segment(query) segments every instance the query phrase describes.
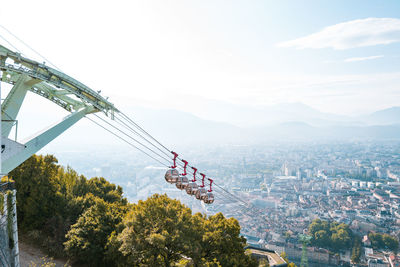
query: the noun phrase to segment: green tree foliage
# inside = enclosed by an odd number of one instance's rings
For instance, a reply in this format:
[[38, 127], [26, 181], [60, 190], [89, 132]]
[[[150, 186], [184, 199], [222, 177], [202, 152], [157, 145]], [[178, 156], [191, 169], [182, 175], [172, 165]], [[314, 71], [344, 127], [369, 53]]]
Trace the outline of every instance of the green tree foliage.
[[9, 175], [15, 182], [17, 190], [17, 205], [19, 229], [23, 232], [29, 233], [39, 231], [39, 234], [29, 235], [37, 237], [36, 243], [40, 243], [51, 255], [63, 255], [63, 244], [66, 240], [65, 236], [71, 227], [85, 211], [96, 203], [96, 198], [102, 199], [108, 203], [117, 203], [122, 206], [126, 205], [127, 201], [122, 195], [122, 188], [116, 186], [108, 182], [103, 178], [93, 178], [89, 180], [83, 176], [79, 176], [74, 170], [69, 167], [65, 169], [61, 166], [57, 164], [57, 159], [52, 155], [41, 156], [33, 155], [21, 165], [12, 171]]
[[136, 204], [129, 204], [123, 196], [122, 188], [111, 183], [102, 177], [88, 178], [78, 174], [70, 167], [64, 168], [57, 164], [57, 160], [53, 155], [39, 156], [34, 155], [10, 173], [10, 178], [15, 180], [17, 191], [17, 202], [19, 225], [20, 229], [54, 256], [66, 254], [73, 263], [86, 266], [207, 266], [258, 266], [257, 261], [246, 254], [244, 248], [246, 241], [240, 234], [240, 225], [235, 218], [226, 218], [220, 213], [210, 217], [200, 214], [192, 214], [191, 210], [176, 200], [172, 200], [165, 195], [155, 195]]
[[309, 234], [312, 236], [311, 243], [314, 246], [326, 248], [336, 251], [338, 251], [341, 249], [350, 249], [352, 244], [352, 233], [348, 225], [342, 223], [323, 221], [319, 219], [315, 219], [309, 226]]
[[291, 237], [292, 235], [290, 231], [287, 231], [285, 234], [285, 241], [288, 242], [288, 241]]
[[[50, 257], [50, 259], [46, 257], [43, 257], [39, 260], [41, 261], [40, 263], [36, 263], [32, 261], [29, 263], [28, 267], [55, 267], [56, 265]], [[66, 267], [68, 267], [67, 263], [65, 266]]]
[[360, 262], [361, 250], [362, 250], [361, 245], [361, 238], [357, 236], [354, 238], [354, 242], [352, 250], [351, 261], [354, 263], [358, 263]]
[[187, 237], [190, 231], [191, 210], [176, 200], [172, 200], [164, 195], [154, 195], [146, 201], [141, 201], [132, 207], [124, 220], [125, 227], [118, 239], [121, 243], [121, 252], [127, 257], [127, 261], [133, 265], [166, 266], [181, 259], [181, 255], [187, 253], [190, 241]]
[[288, 267], [298, 267], [292, 262], [290, 262], [287, 256], [286, 252], [282, 252], [280, 255], [281, 258], [287, 263], [288, 263]]
[[202, 239], [203, 257], [210, 261], [215, 258], [223, 266], [258, 266], [250, 256], [245, 256], [244, 246], [246, 245], [246, 238], [239, 236], [240, 232], [240, 226], [237, 220], [233, 218], [226, 219], [221, 212], [215, 215], [210, 217], [204, 221], [204, 233]]
[[399, 247], [399, 242], [396, 238], [391, 236], [387, 234], [373, 233], [369, 233], [368, 236], [371, 242], [373, 248], [380, 249], [388, 249], [392, 251], [397, 252]]
[[325, 230], [320, 230], [316, 232], [315, 232], [313, 237], [315, 245], [320, 246], [318, 247], [323, 247], [330, 242], [330, 237], [327, 231]]
[[106, 247], [109, 236], [115, 229], [115, 225], [119, 224], [122, 220], [123, 212], [120, 205], [110, 204], [100, 198], [96, 198], [95, 203], [82, 214], [74, 225], [72, 225], [70, 230], [67, 235], [67, 240], [64, 244], [65, 246], [65, 250], [70, 258], [74, 261], [89, 266], [110, 266], [112, 263], [107, 262], [106, 253]]
[[34, 155], [27, 160], [20, 166], [12, 171], [9, 175], [13, 180], [14, 178], [17, 191], [17, 206], [19, 223], [21, 228], [29, 230], [38, 229], [47, 223], [47, 220], [57, 215], [60, 207], [63, 203], [63, 199], [59, 191], [59, 185], [57, 182], [57, 175], [59, 166], [57, 164], [57, 159], [53, 156], [49, 155], [45, 156], [38, 156]]
[[259, 267], [270, 267], [268, 260], [264, 259], [261, 259], [259, 262]]
[[282, 252], [280, 255], [280, 256], [284, 261], [288, 263], [289, 261], [287, 257], [287, 256], [286, 252]]
[[124, 230], [118, 235], [118, 240], [121, 244], [120, 250], [125, 257], [126, 265], [141, 266], [170, 266], [186, 258], [191, 258], [194, 266], [235, 266], [257, 266], [257, 262], [245, 253], [244, 247], [246, 243], [244, 238], [239, 236], [240, 227], [236, 219], [227, 219], [220, 213], [208, 218], [199, 214], [192, 215], [190, 209], [183, 205], [179, 201], [170, 199], [165, 195], [156, 194], [145, 201], [139, 201], [138, 205], [134, 205], [124, 220]]

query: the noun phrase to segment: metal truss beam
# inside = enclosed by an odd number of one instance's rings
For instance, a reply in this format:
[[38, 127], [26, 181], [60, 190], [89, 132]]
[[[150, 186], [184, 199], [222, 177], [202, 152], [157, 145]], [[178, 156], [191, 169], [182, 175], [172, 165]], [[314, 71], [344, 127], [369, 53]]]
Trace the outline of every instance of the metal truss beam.
[[21, 106], [25, 98], [27, 92], [32, 86], [41, 81], [39, 80], [33, 79], [26, 75], [22, 73], [18, 78], [13, 87], [7, 96], [2, 106], [2, 136], [8, 137], [10, 133], [15, 121]]
[[[71, 109], [77, 106], [73, 103], [69, 103], [70, 98], [64, 97], [68, 94], [75, 97], [79, 102], [85, 106], [94, 106], [96, 109], [113, 118], [114, 113], [119, 111], [105, 98], [99, 94], [100, 91], [97, 92], [62, 72], [38, 62], [22, 56], [20, 53], [14, 52], [0, 45], [0, 68], [3, 72], [2, 82], [12, 82], [12, 80], [16, 75], [25, 74], [34, 79], [38, 79], [51, 88], [49, 93], [49, 87], [45, 88], [34, 87], [31, 91], [49, 99], [69, 111], [76, 111]], [[60, 91], [60, 93], [55, 92]]]
[[51, 126], [47, 129], [35, 135], [34, 137], [23, 143], [25, 147], [22, 151], [3, 161], [2, 162], [2, 168], [1, 173], [6, 174], [21, 164], [27, 159], [42, 148], [61, 134], [77, 122], [87, 114], [91, 113], [95, 111], [93, 107], [88, 107], [78, 111], [77, 111], [69, 115], [62, 119], [62, 121], [55, 124]]

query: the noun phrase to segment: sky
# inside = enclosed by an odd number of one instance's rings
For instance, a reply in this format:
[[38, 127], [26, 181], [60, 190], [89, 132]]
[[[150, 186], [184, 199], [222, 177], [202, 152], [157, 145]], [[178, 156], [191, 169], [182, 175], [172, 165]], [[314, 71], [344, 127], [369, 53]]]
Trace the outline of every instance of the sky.
[[[2, 3], [0, 10], [0, 25], [5, 27], [44, 56], [64, 72], [106, 96], [118, 107], [143, 106], [176, 109], [196, 114], [204, 103], [222, 104], [227, 103], [242, 106], [260, 107], [282, 103], [303, 103], [324, 112], [353, 116], [400, 105], [400, 1], [372, 1], [368, 0], [356, 1], [291, 1], [287, 0], [271, 1], [217, 1], [213, 0], [191, 1], [116, 1], [25, 1], [15, 0]], [[14, 39], [4, 28], [0, 28], [0, 35], [10, 41], [25, 54], [31, 56], [36, 56]], [[48, 109], [32, 100], [37, 109]], [[9, 47], [1, 38], [0, 43]]]

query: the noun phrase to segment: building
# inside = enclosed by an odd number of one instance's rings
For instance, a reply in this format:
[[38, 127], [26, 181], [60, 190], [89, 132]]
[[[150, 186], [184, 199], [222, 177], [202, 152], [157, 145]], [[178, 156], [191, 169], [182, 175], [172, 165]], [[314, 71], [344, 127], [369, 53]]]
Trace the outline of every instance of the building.
[[260, 261], [264, 259], [268, 261], [270, 267], [287, 267], [288, 264], [287, 264], [283, 258], [279, 256], [276, 252], [272, 250], [266, 249], [250, 246], [244, 248], [250, 252], [251, 252], [252, 257], [253, 257]]
[[388, 262], [382, 259], [369, 259], [368, 262], [368, 267], [388, 267], [390, 266]]

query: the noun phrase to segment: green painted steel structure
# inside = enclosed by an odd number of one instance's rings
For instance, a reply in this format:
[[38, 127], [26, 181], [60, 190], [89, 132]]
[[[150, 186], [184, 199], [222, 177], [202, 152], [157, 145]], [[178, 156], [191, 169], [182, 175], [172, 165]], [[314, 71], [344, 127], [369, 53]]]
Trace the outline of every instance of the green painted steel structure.
[[[1, 122], [0, 126], [1, 138], [1, 154], [0, 177], [7, 174], [22, 163], [27, 159], [88, 114], [100, 112], [114, 120], [114, 113], [119, 111], [108, 101], [98, 93], [76, 80], [60, 71], [33, 60], [25, 57], [20, 54], [0, 45], [0, 82], [11, 84], [12, 88], [1, 105]], [[20, 143], [10, 139], [9, 136], [13, 128], [17, 126], [17, 117], [28, 91], [32, 92], [49, 100], [72, 113], [50, 126], [36, 134], [32, 137]], [[0, 264], [7, 266], [19, 267], [18, 235], [17, 228], [15, 190], [13, 190], [13, 209], [5, 211], [13, 214], [13, 224], [12, 233], [14, 245], [12, 249], [6, 249], [10, 246], [0, 246]], [[0, 225], [0, 233], [3, 233], [2, 239], [7, 239], [7, 229]]]
[[302, 242], [302, 254], [300, 267], [308, 267], [308, 261], [307, 250], [307, 246], [309, 243], [312, 237], [307, 235], [301, 234], [299, 236], [299, 241]]
[[28, 91], [32, 92], [49, 100], [72, 113], [59, 122], [38, 133], [29, 139], [22, 142], [24, 149], [20, 150], [12, 155], [2, 160], [1, 173], [3, 175], [8, 173], [46, 145], [86, 115], [92, 113], [101, 112], [113, 119], [114, 113], [119, 111], [108, 100], [95, 91], [78, 81], [60, 71], [28, 58], [24, 57], [19, 53], [0, 45], [0, 58], [1, 82], [14, 85], [2, 104], [2, 109], [1, 134], [3, 138], [8, 138], [12, 129], [16, 123], [17, 116]]

